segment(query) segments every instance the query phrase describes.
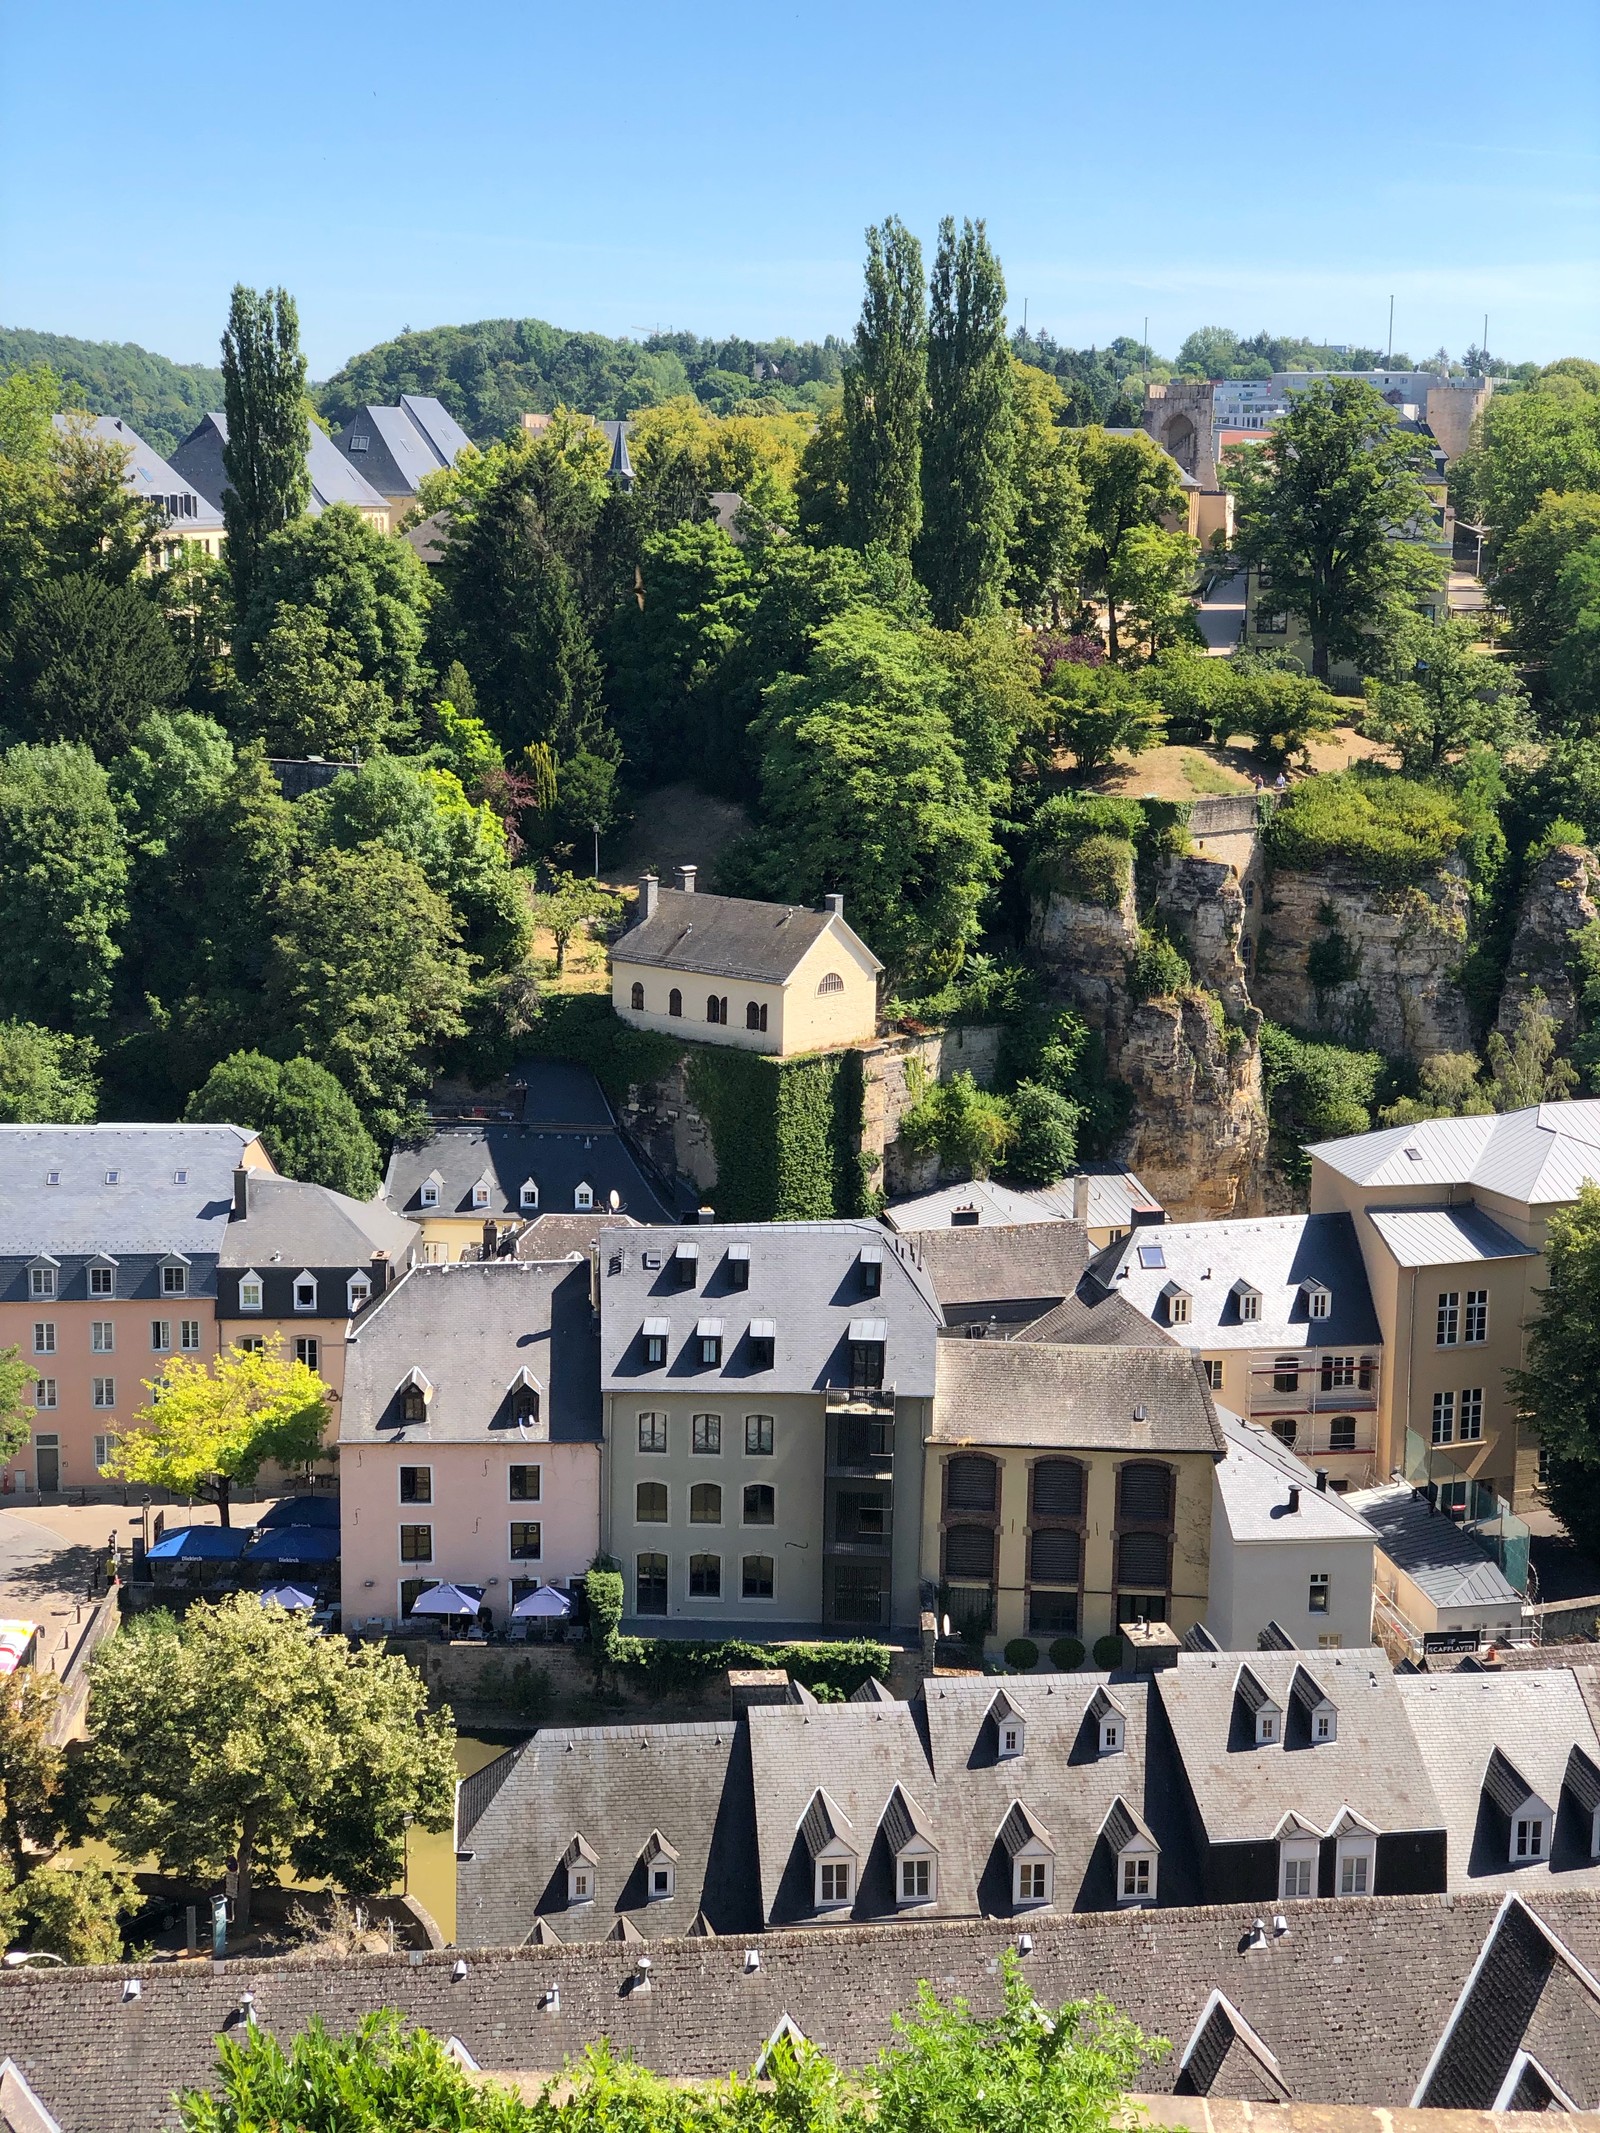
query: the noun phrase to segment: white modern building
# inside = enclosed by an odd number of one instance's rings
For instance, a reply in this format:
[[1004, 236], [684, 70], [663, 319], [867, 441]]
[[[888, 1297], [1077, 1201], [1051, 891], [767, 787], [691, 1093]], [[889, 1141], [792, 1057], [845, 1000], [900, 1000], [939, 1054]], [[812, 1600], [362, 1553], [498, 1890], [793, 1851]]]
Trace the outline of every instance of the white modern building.
[[1268, 1624], [1275, 1624], [1301, 1649], [1363, 1648], [1370, 1643], [1377, 1535], [1349, 1501], [1326, 1488], [1326, 1472], [1308, 1469], [1272, 1432], [1219, 1407], [1217, 1413], [1228, 1445], [1214, 1473], [1210, 1589], [1205, 1625], [1225, 1650], [1253, 1650]]

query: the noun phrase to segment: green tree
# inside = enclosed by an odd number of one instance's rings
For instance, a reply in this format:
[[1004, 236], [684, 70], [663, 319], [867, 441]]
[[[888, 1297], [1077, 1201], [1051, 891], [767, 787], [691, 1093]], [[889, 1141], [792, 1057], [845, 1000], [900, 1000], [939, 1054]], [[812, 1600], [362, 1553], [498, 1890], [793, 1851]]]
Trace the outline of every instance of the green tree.
[[447, 902], [431, 888], [417, 863], [379, 844], [352, 851], [330, 849], [316, 855], [296, 877], [287, 896], [268, 974], [267, 1000], [284, 1048], [327, 1066], [353, 1097], [369, 1130], [381, 1139], [393, 1138], [414, 1120], [418, 1098], [431, 1078], [433, 1049], [466, 1029], [461, 1009], [470, 983], [470, 969], [458, 945], [459, 925]]
[[1318, 382], [1295, 394], [1289, 411], [1260, 444], [1230, 454], [1223, 476], [1237, 500], [1237, 548], [1247, 560], [1270, 573], [1275, 604], [1302, 620], [1312, 641], [1312, 675], [1325, 682], [1336, 657], [1370, 665], [1375, 648], [1391, 637], [1416, 599], [1441, 579], [1441, 566], [1419, 542], [1395, 537], [1398, 530], [1432, 517], [1428, 496], [1417, 477], [1425, 452], [1373, 387], [1359, 379], [1337, 378]]
[[914, 552], [919, 577], [928, 591], [934, 621], [943, 628], [998, 611], [1004, 591], [1015, 507], [1013, 475], [1016, 448], [1012, 364], [1006, 333], [1004, 280], [983, 224], [964, 220], [959, 237], [953, 219], [943, 219], [930, 287], [927, 366], [928, 404], [923, 428], [921, 525]]
[[1191, 596], [1196, 588], [1200, 547], [1189, 535], [1148, 524], [1131, 527], [1123, 539], [1107, 578], [1108, 611], [1115, 610], [1130, 642], [1142, 645], [1150, 658], [1163, 648], [1195, 636], [1197, 630]]
[[0, 1678], [0, 1845], [15, 1877], [21, 1878], [60, 1842], [67, 1825], [66, 1754], [50, 1737], [60, 1700], [60, 1677], [29, 1667]]
[[1015, 1127], [1014, 1137], [1005, 1161], [1006, 1174], [1022, 1186], [1037, 1187], [1052, 1184], [1065, 1175], [1075, 1161], [1082, 1107], [1053, 1087], [1034, 1080], [1019, 1083], [1011, 1098]]
[[240, 1593], [213, 1607], [193, 1608], [181, 1622], [162, 1612], [140, 1616], [99, 1648], [91, 1673], [87, 1786], [96, 1828], [128, 1860], [154, 1854], [165, 1871], [214, 1879], [230, 1866], [238, 1873], [237, 1920], [248, 1927], [255, 1881], [291, 1866], [301, 1879], [326, 1879], [354, 1895], [383, 1891], [400, 1875], [407, 1822], [435, 1832], [450, 1827], [456, 1774], [449, 1715], [429, 1713], [425, 1686], [406, 1660], [318, 1633], [303, 1618]]
[[253, 670], [258, 645], [273, 628], [283, 607], [311, 611], [327, 628], [345, 656], [354, 659], [359, 679], [380, 685], [393, 708], [401, 711], [417, 695], [429, 593], [427, 574], [410, 543], [377, 530], [348, 505], [336, 504], [317, 516], [297, 518], [274, 533], [263, 544], [235, 653], [247, 678]]
[[1560, 571], [1553, 604], [1560, 629], [1549, 657], [1549, 680], [1556, 705], [1567, 728], [1591, 735], [1600, 729], [1600, 536], [1588, 540], [1571, 554]]
[[1494, 395], [1480, 417], [1472, 446], [1451, 468], [1451, 488], [1459, 514], [1488, 524], [1492, 534], [1491, 554], [1497, 574], [1502, 551], [1550, 493], [1600, 492], [1600, 392], [1585, 388], [1584, 380], [1547, 372], [1528, 392]]
[[549, 887], [531, 898], [531, 913], [534, 925], [550, 931], [555, 945], [557, 974], [563, 974], [572, 940], [582, 925], [614, 923], [622, 915], [622, 899], [591, 880], [557, 872], [552, 876]]
[[1571, 1095], [1579, 1077], [1574, 1067], [1557, 1049], [1558, 1024], [1543, 993], [1536, 987], [1522, 1004], [1508, 1036], [1497, 1029], [1490, 1032], [1484, 1048], [1488, 1075], [1486, 1091], [1492, 1110], [1501, 1113], [1531, 1108], [1544, 1102], [1559, 1101]]
[[867, 231], [866, 289], [851, 360], [845, 369], [843, 402], [845, 479], [849, 533], [855, 547], [877, 543], [899, 555], [910, 556], [922, 524], [922, 432], [928, 381], [928, 338], [921, 246], [894, 216]]
[[1365, 1133], [1372, 1125], [1372, 1109], [1383, 1063], [1381, 1055], [1302, 1039], [1274, 1023], [1263, 1021], [1259, 1037], [1274, 1164], [1291, 1184], [1303, 1188], [1309, 1183], [1310, 1161], [1305, 1149], [1310, 1143]]
[[1517, 645], [1533, 657], [1544, 657], [1571, 622], [1567, 602], [1558, 592], [1562, 571], [1572, 555], [1600, 536], [1600, 491], [1584, 490], [1567, 494], [1549, 493], [1497, 549], [1493, 574], [1494, 596], [1509, 612]]
[[1008, 1099], [978, 1087], [971, 1072], [960, 1071], [947, 1080], [931, 1084], [901, 1120], [900, 1137], [913, 1150], [938, 1153], [941, 1172], [964, 1178], [985, 1178], [1004, 1163], [1016, 1137], [1018, 1119]]
[[1534, 1431], [1548, 1456], [1547, 1498], [1581, 1549], [1600, 1545], [1600, 1184], [1584, 1183], [1574, 1205], [1553, 1212], [1546, 1231], [1547, 1286], [1535, 1292], [1541, 1305], [1526, 1332], [1524, 1368], [1508, 1374], [1508, 1384], [1526, 1425]]
[[1140, 429], [1118, 436], [1094, 425], [1075, 434], [1076, 467], [1084, 495], [1085, 524], [1083, 570], [1085, 587], [1106, 600], [1108, 645], [1113, 660], [1120, 654], [1118, 603], [1113, 584], [1125, 543], [1137, 528], [1159, 527], [1165, 518], [1182, 518], [1185, 509], [1181, 472], [1176, 462]]
[[55, 480], [45, 545], [50, 574], [62, 576], [86, 573], [112, 585], [124, 585], [142, 568], [150, 541], [162, 524], [160, 506], [126, 485], [125, 478], [132, 447], [96, 434], [86, 417], [74, 411], [51, 435], [50, 458]]
[[144, 1908], [145, 1898], [131, 1874], [90, 1862], [73, 1867], [46, 1865], [36, 1867], [19, 1890], [22, 1907], [22, 1934], [30, 1951], [56, 1954], [68, 1965], [111, 1964], [124, 1957], [122, 1920]]
[[1336, 700], [1322, 684], [1298, 672], [1262, 668], [1233, 671], [1214, 714], [1214, 735], [1219, 747], [1238, 734], [1247, 735], [1258, 758], [1269, 768], [1309, 759], [1309, 742], [1335, 732], [1342, 717]]
[[851, 535], [848, 493], [848, 446], [842, 404], [823, 408], [812, 435], [802, 449], [796, 480], [797, 517], [801, 532], [813, 546], [825, 548], [847, 544]]
[[327, 1069], [304, 1057], [281, 1062], [260, 1052], [244, 1051], [219, 1061], [189, 1100], [183, 1115], [192, 1122], [241, 1124], [255, 1128], [280, 1172], [294, 1179], [319, 1184], [363, 1201], [375, 1196], [382, 1176], [379, 1151], [348, 1093]]
[[380, 683], [362, 678], [359, 660], [343, 634], [331, 628], [315, 608], [281, 605], [254, 649], [252, 682], [247, 694], [249, 730], [261, 738], [269, 754], [292, 757], [316, 754], [335, 760], [359, 758], [383, 746], [394, 733], [394, 707]]
[[13, 738], [25, 741], [82, 743], [106, 759], [120, 753], [143, 720], [174, 702], [187, 680], [186, 663], [150, 596], [137, 586], [109, 582], [95, 574], [80, 572], [35, 582], [21, 595], [8, 641], [0, 715]]
[[739, 858], [743, 876], [756, 892], [798, 902], [814, 902], [827, 890], [843, 890], [854, 923], [891, 969], [917, 980], [938, 981], [952, 975], [977, 932], [979, 909], [999, 864], [989, 814], [968, 778], [944, 701], [948, 683], [918, 637], [868, 609], [821, 627], [806, 674], [782, 678], [769, 690], [757, 733], [762, 749], [762, 830]]
[[1046, 688], [1045, 732], [1051, 748], [1070, 751], [1079, 774], [1086, 776], [1106, 766], [1121, 752], [1134, 756], [1160, 743], [1165, 729], [1159, 702], [1139, 680], [1117, 667], [1092, 668], [1065, 661], [1056, 664]]
[[1027, 618], [1059, 625], [1063, 606], [1074, 598], [1085, 533], [1085, 502], [1076, 453], [1065, 428], [1068, 410], [1065, 396], [1053, 377], [1013, 359], [1014, 464], [1015, 511], [1008, 558], [1011, 597]]
[[248, 613], [265, 544], [274, 533], [305, 511], [310, 501], [307, 448], [306, 362], [299, 345], [298, 314], [293, 300], [282, 288], [259, 292], [235, 284], [222, 343], [222, 372], [228, 436], [223, 455], [228, 484], [223, 495], [228, 565], [239, 613]]
[[1436, 773], [1473, 745], [1485, 745], [1502, 756], [1527, 744], [1533, 737], [1526, 690], [1515, 670], [1486, 656], [1472, 618], [1452, 617], [1434, 622], [1410, 620], [1396, 638], [1385, 677], [1365, 682], [1368, 707], [1363, 730], [1396, 749], [1403, 771], [1414, 776]]
[[113, 969], [120, 953], [118, 935], [126, 917], [127, 858], [106, 775], [87, 748], [59, 743], [13, 747], [0, 758], [0, 907], [7, 919], [0, 937], [0, 1007], [8, 1018], [21, 1017], [75, 1029], [104, 1015], [110, 1004]]
[[104, 1471], [117, 1479], [216, 1501], [223, 1526], [228, 1524], [233, 1487], [252, 1485], [268, 1460], [289, 1471], [307, 1469], [321, 1454], [329, 1418], [328, 1391], [317, 1374], [302, 1362], [284, 1359], [278, 1339], [258, 1351], [233, 1345], [207, 1363], [175, 1355], [157, 1379], [146, 1383], [152, 1399], [135, 1413], [132, 1427], [119, 1437]]
[[98, 1102], [98, 1047], [88, 1040], [60, 1034], [29, 1021], [0, 1022], [0, 1124], [87, 1123], [95, 1118]]

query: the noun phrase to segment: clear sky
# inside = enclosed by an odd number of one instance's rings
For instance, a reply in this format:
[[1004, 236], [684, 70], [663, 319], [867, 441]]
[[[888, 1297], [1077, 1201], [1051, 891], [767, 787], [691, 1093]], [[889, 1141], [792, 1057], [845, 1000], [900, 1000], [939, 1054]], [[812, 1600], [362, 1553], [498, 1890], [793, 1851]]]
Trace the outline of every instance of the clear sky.
[[619, 335], [665, 326], [805, 338], [849, 329], [858, 306], [862, 227], [895, 211], [930, 241], [941, 213], [985, 215], [1006, 270], [1014, 313], [1076, 345], [1149, 328], [1159, 350], [1206, 322], [1382, 345], [1393, 292], [1396, 343], [1416, 357], [1477, 339], [1487, 310], [1491, 349], [1512, 358], [1600, 353], [1600, 11], [1593, 0], [1460, 0], [1424, 8], [1355, 0], [1209, 8], [1190, 0], [1107, 7], [1080, 0], [829, 0], [585, 5], [568, 0], [135, 0], [0, 0], [0, 322], [138, 343], [183, 360], [213, 361], [231, 283], [282, 283], [296, 294], [314, 377], [403, 327], [526, 314]]

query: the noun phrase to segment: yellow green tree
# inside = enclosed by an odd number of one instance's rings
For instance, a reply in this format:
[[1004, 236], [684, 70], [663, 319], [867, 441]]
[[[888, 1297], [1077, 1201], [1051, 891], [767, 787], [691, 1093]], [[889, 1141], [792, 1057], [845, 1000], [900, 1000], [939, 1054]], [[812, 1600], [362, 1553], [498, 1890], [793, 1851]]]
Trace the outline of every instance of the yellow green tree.
[[281, 1340], [255, 1351], [235, 1344], [209, 1362], [174, 1356], [159, 1380], [146, 1381], [152, 1400], [134, 1416], [134, 1425], [119, 1441], [104, 1471], [114, 1478], [217, 1502], [222, 1524], [228, 1525], [233, 1488], [252, 1485], [269, 1459], [288, 1470], [307, 1467], [320, 1455], [329, 1417], [327, 1387], [309, 1366], [283, 1356]]

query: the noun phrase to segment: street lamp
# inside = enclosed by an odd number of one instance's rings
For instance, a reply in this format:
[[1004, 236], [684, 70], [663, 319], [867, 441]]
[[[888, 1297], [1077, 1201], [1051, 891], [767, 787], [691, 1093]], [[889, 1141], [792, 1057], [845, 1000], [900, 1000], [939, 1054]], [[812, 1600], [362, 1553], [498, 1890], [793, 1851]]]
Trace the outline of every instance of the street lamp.
[[591, 824], [594, 839], [593, 878], [598, 878], [599, 855], [599, 826], [597, 821]]
[[403, 1814], [404, 1869], [403, 1896], [409, 1898], [409, 1833], [415, 1817], [410, 1811]]

